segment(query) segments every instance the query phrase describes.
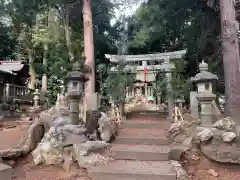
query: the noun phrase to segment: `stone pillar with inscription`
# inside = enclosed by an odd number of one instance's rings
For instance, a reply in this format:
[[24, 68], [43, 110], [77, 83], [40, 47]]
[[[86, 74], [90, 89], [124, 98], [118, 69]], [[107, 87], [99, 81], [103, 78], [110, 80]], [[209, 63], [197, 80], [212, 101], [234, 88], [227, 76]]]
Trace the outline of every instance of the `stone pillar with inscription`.
[[172, 87], [172, 77], [171, 72], [169, 72], [165, 75], [167, 75], [168, 84], [167, 85], [168, 89], [167, 87], [168, 91], [168, 115], [167, 119], [168, 119], [172, 120], [173, 112], [173, 102]]
[[6, 84], [5, 87], [5, 95], [4, 93], [5, 97], [5, 99], [7, 102], [10, 98], [10, 84]]
[[217, 98], [215, 94], [213, 94], [213, 81], [218, 79], [218, 77], [210, 72], [208, 70], [208, 64], [203, 61], [202, 61], [199, 66], [200, 73], [196, 74], [195, 77], [194, 77], [190, 79], [197, 84], [197, 95], [196, 97], [200, 104], [201, 108], [200, 114], [201, 124], [205, 126], [207, 126], [212, 125], [213, 121], [212, 105], [212, 101]]
[[196, 97], [197, 97], [197, 92], [195, 91], [191, 91], [190, 94], [190, 112], [192, 116], [193, 117], [197, 119], [199, 118], [199, 110], [198, 105], [199, 103]]
[[70, 110], [69, 108], [70, 120], [71, 124], [76, 125], [80, 123], [79, 114], [79, 108], [80, 98], [84, 97], [83, 96], [83, 89], [84, 83], [88, 80], [85, 76], [83, 72], [81, 71], [80, 64], [79, 62], [75, 62], [72, 70], [68, 75], [67, 80], [68, 78], [68, 88], [67, 95], [69, 102]]

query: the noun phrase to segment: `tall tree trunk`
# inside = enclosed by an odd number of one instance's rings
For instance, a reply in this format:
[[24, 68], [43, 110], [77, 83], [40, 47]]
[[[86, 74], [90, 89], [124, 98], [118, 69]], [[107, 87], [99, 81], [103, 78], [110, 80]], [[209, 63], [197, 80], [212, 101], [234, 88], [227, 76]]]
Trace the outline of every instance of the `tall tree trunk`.
[[44, 45], [44, 54], [43, 61], [44, 73], [42, 77], [42, 92], [46, 92], [47, 90], [47, 63], [48, 59], [47, 61], [48, 51], [48, 45], [46, 42]]
[[[222, 35], [223, 57], [224, 68], [225, 84], [225, 91], [226, 101], [225, 110], [226, 116], [230, 116], [237, 119], [240, 115], [240, 72], [239, 51], [239, 47], [237, 35], [237, 25], [235, 9], [233, 2], [233, 0], [220, 0], [221, 21]], [[240, 121], [238, 119], [239, 123], [240, 125]]]
[[[42, 77], [42, 92], [47, 92], [47, 71], [48, 55], [48, 51], [49, 49], [48, 42], [45, 42], [44, 47], [43, 65], [44, 69], [44, 73]], [[49, 22], [51, 18], [50, 16], [51, 16], [50, 12], [50, 8], [48, 6], [46, 17], [47, 15], [46, 20], [46, 28], [49, 29]]]
[[30, 49], [26, 50], [28, 51], [28, 55], [30, 70], [29, 68], [30, 82], [30, 89], [34, 90], [36, 87], [36, 73], [35, 69], [33, 65], [34, 61], [34, 58], [33, 49], [28, 48]]
[[123, 117], [124, 117], [125, 113], [124, 111], [125, 107], [125, 102], [123, 101], [122, 100], [119, 104], [119, 108], [120, 116]]
[[93, 31], [92, 13], [91, 6], [91, 0], [83, 0], [83, 12], [84, 30], [84, 47], [85, 65], [88, 66], [91, 70], [90, 74], [89, 72], [88, 75], [89, 81], [86, 83], [85, 88], [85, 94], [84, 101], [85, 105], [88, 104], [88, 101], [90, 97], [94, 92], [95, 94], [95, 69], [94, 50]]
[[68, 51], [70, 62], [73, 62], [74, 58], [72, 51], [71, 44], [71, 35], [69, 23], [69, 5], [66, 5], [66, 14], [63, 19], [64, 19], [64, 23], [65, 35], [66, 43], [68, 50]]

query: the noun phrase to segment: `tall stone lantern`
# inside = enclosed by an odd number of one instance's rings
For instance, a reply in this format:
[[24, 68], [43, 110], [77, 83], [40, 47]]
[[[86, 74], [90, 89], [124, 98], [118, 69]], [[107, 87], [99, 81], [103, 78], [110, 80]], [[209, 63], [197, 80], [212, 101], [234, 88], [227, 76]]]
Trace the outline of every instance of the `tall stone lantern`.
[[192, 77], [191, 80], [196, 83], [197, 87], [197, 94], [196, 98], [197, 98], [199, 102], [201, 107], [200, 116], [201, 121], [202, 125], [208, 126], [212, 124], [213, 123], [212, 104], [213, 100], [215, 100], [216, 96], [213, 92], [213, 82], [214, 80], [218, 80], [218, 77], [210, 72], [208, 70], [208, 64], [203, 61], [202, 61], [199, 66], [200, 73], [196, 74], [195, 77]]
[[88, 80], [82, 71], [79, 62], [75, 62], [73, 66], [71, 73], [70, 71], [67, 77], [68, 82], [67, 97], [69, 101], [70, 111], [69, 109], [70, 122], [71, 124], [76, 125], [80, 123], [79, 120], [79, 108], [80, 98], [82, 98], [83, 94], [84, 87], [84, 83]]

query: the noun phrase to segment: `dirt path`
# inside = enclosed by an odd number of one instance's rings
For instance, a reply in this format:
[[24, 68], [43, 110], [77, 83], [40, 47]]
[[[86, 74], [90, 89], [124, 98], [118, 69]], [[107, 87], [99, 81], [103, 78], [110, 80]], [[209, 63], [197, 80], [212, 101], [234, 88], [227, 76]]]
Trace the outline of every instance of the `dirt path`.
[[[0, 138], [1, 136], [0, 150], [12, 148], [17, 145], [24, 136], [26, 133], [31, 122], [24, 122], [18, 121], [15, 119], [7, 119], [3, 124], [0, 129]], [[5, 138], [2, 138], [3, 137]]]
[[13, 166], [13, 176], [12, 180], [90, 180], [87, 176], [86, 170], [82, 169], [72, 168], [71, 172], [64, 171], [62, 167], [50, 166], [36, 166], [33, 162], [33, 161], [30, 155], [29, 157], [23, 160], [21, 160], [14, 165]]
[[[210, 161], [206, 158], [203, 155], [202, 157], [201, 155], [200, 160], [194, 161], [196, 160], [186, 160], [185, 158], [185, 170], [186, 168], [188, 173], [191, 176], [192, 180], [240, 180], [240, 166], [234, 165], [221, 165], [214, 162]], [[209, 173], [209, 170], [214, 170], [217, 174], [216, 178], [215, 176], [214, 176]]]

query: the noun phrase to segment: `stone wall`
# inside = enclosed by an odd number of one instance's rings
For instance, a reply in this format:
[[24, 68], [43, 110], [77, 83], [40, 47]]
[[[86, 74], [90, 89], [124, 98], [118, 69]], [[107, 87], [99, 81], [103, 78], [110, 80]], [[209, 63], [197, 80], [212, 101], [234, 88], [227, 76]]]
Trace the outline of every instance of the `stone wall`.
[[207, 126], [202, 126], [201, 121], [190, 116], [185, 114], [183, 121], [178, 121], [173, 123], [167, 133], [168, 138], [175, 143], [180, 144], [186, 147], [184, 150], [191, 148], [200, 150], [204, 155], [213, 160], [220, 163], [225, 163], [240, 164], [240, 148], [239, 143], [236, 139], [237, 136], [236, 131], [236, 124], [232, 119], [228, 117], [217, 120], [214, 124]]

